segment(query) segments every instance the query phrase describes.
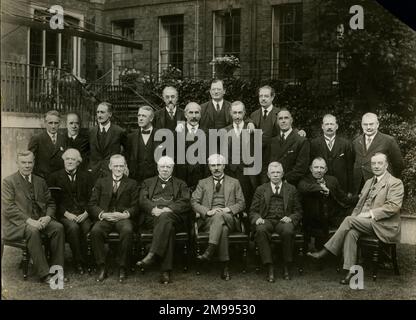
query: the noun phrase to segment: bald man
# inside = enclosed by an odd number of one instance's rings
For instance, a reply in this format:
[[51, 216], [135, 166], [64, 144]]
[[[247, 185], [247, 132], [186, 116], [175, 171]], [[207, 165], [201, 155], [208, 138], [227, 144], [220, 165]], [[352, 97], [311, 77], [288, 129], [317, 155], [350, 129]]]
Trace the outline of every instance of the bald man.
[[400, 178], [404, 165], [402, 155], [396, 139], [390, 135], [384, 134], [378, 131], [379, 123], [377, 115], [373, 113], [367, 113], [363, 115], [361, 125], [363, 130], [363, 134], [356, 138], [353, 142], [353, 146], [355, 154], [355, 159], [353, 173], [353, 193], [358, 194], [362, 187], [365, 181], [373, 177], [373, 173], [371, 169], [371, 157], [377, 153], [384, 153], [387, 157], [389, 164], [388, 171], [394, 176]]

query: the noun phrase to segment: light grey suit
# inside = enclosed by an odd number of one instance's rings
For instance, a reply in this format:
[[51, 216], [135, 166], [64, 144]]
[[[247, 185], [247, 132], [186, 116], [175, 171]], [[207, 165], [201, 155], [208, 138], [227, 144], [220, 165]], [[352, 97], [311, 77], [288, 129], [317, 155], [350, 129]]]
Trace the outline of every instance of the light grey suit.
[[223, 186], [225, 208], [226, 206], [231, 210], [231, 213], [216, 214], [212, 216], [207, 216], [207, 212], [213, 208], [214, 190], [214, 180], [212, 176], [199, 181], [198, 185], [192, 195], [191, 202], [192, 208], [202, 218], [198, 220], [198, 226], [200, 231], [205, 232], [209, 232], [209, 244], [218, 245], [218, 255], [220, 261], [229, 261], [228, 244], [228, 234], [235, 230], [239, 230], [240, 226], [237, 214], [243, 211], [245, 207], [245, 201], [241, 186], [238, 180], [224, 174]]
[[[366, 181], [361, 193], [359, 201], [353, 211], [351, 216], [346, 217], [332, 238], [325, 244], [325, 248], [335, 255], [338, 255], [343, 249], [344, 259], [344, 269], [349, 270], [351, 266], [356, 263], [357, 245], [357, 240], [362, 234], [373, 235], [386, 243], [393, 243], [399, 241], [400, 233], [400, 211], [402, 204], [404, 193], [404, 189], [402, 181], [394, 177], [388, 171], [377, 183], [373, 184], [373, 178]], [[365, 218], [358, 216], [361, 212], [369, 210], [370, 208], [374, 218]]]

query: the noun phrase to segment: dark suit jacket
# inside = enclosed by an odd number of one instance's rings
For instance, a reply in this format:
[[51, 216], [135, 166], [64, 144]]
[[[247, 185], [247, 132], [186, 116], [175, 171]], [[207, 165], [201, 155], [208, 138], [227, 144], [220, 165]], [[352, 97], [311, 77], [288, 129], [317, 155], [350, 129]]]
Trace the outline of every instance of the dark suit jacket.
[[303, 176], [308, 172], [310, 149], [309, 141], [305, 138], [298, 135], [296, 131], [293, 130], [286, 139], [285, 142], [282, 142], [280, 136], [273, 137], [270, 144], [270, 158], [269, 162], [277, 161], [282, 164], [284, 171], [284, 178], [291, 184], [296, 185]]
[[126, 139], [127, 141], [126, 131], [117, 125], [112, 123], [106, 135], [106, 139], [104, 145], [100, 146], [98, 142], [98, 136], [99, 126], [96, 126], [91, 129], [89, 134], [90, 152], [90, 161], [89, 166], [92, 172], [95, 181], [99, 177], [108, 174], [109, 171], [108, 166], [110, 157], [115, 154], [123, 154], [123, 148], [126, 148]]
[[[99, 215], [102, 211], [108, 212], [110, 203], [112, 197], [113, 181], [112, 176], [99, 178], [93, 189], [91, 198], [88, 205], [90, 215], [97, 220]], [[128, 211], [130, 214], [130, 218], [132, 221], [137, 213], [138, 205], [138, 189], [136, 181], [125, 176], [122, 177], [117, 193], [117, 201], [116, 208], [119, 212]]]
[[66, 148], [72, 148], [77, 149], [80, 153], [83, 160], [79, 168], [80, 169], [84, 170], [88, 169], [89, 165], [90, 149], [90, 144], [88, 132], [80, 131], [75, 140], [71, 138], [69, 138], [67, 134], [66, 137], [67, 141], [66, 144]]
[[400, 149], [394, 137], [378, 132], [372, 142], [368, 151], [366, 150], [365, 143], [365, 138], [362, 134], [353, 141], [353, 145], [355, 156], [353, 175], [354, 194], [359, 194], [362, 180], [366, 181], [374, 176], [371, 170], [371, 158], [376, 152], [381, 152], [387, 155], [389, 163], [388, 169], [395, 177], [400, 178], [404, 165]]
[[[251, 156], [254, 145], [254, 141], [253, 134], [250, 134], [250, 140], [247, 145], [247, 143], [241, 143], [242, 135], [237, 137], [234, 131], [233, 122], [225, 128], [229, 135], [228, 138], [228, 163], [225, 169], [234, 172], [239, 170], [243, 170], [244, 167], [251, 167], [252, 165], [248, 165], [244, 164], [242, 158], [243, 148], [249, 148], [245, 152], [249, 151]], [[232, 154], [233, 146], [233, 139], [237, 142], [236, 138], [240, 143], [240, 151], [239, 156], [240, 164], [233, 163], [233, 158], [232, 160], [233, 152]], [[248, 121], [244, 121], [243, 130], [247, 129]], [[230, 131], [232, 131], [232, 135], [230, 135]]]
[[32, 137], [29, 142], [28, 149], [34, 153], [35, 157], [35, 165], [33, 171], [33, 173], [42, 177], [46, 179], [50, 173], [62, 169], [64, 165], [63, 164], [62, 155], [66, 147], [66, 138], [64, 134], [60, 132], [57, 133], [57, 141], [55, 145], [53, 143], [46, 130], [43, 130], [42, 132]]
[[[268, 115], [268, 117], [272, 116], [272, 122], [273, 126], [267, 130], [264, 130], [263, 134], [262, 141], [263, 146], [267, 146], [270, 142], [271, 138], [275, 136], [279, 133], [280, 129], [277, 120], [277, 116], [280, 111], [280, 108], [275, 107], [274, 105], [271, 111]], [[250, 121], [252, 121], [256, 128], [260, 128], [260, 126], [261, 120], [263, 116], [262, 111], [262, 107], [259, 108], [250, 114]]]
[[[178, 214], [186, 218], [189, 213], [191, 208], [190, 203], [190, 193], [186, 183], [182, 180], [172, 176], [171, 178], [173, 186], [173, 199], [171, 203], [168, 207], [176, 214]], [[139, 219], [139, 226], [143, 223], [147, 217], [151, 216], [151, 210], [158, 205], [152, 200], [155, 190], [158, 179], [158, 176], [156, 176], [151, 178], [144, 180], [141, 186], [140, 191], [140, 205], [141, 213]]]
[[[166, 128], [166, 107], [162, 107], [164, 108], [158, 110], [154, 113], [154, 117], [152, 123], [154, 128], [158, 129], [165, 128]], [[175, 116], [176, 122], [179, 121], [185, 121], [186, 123], [186, 117], [185, 119], [184, 111], [178, 107], [176, 107], [176, 111]]]
[[328, 148], [324, 136], [319, 136], [311, 141], [311, 152], [310, 161], [317, 157], [321, 157], [324, 158], [327, 164], [328, 170], [327, 174], [336, 177], [342, 189], [346, 192], [353, 192], [353, 186], [352, 175], [354, 159], [354, 154], [351, 141], [337, 135], [331, 152]]
[[[141, 155], [145, 158], [149, 159], [149, 161], [144, 161], [141, 163], [139, 162], [140, 154], [139, 155], [140, 147], [140, 140], [142, 139], [140, 129], [135, 131], [131, 133], [127, 136], [127, 140], [126, 157], [131, 179], [132, 178], [135, 179], [139, 182], [143, 180], [156, 175], [157, 173], [157, 165], [154, 159], [154, 151], [161, 142], [154, 141], [154, 135], [156, 130], [154, 127], [147, 143], [148, 145], [147, 155]], [[142, 142], [144, 146], [144, 142], [142, 141]]]
[[[2, 237], [10, 241], [23, 239], [26, 226], [26, 220], [31, 217], [33, 206], [32, 200], [30, 197], [30, 190], [28, 185], [19, 172], [17, 172], [3, 179], [2, 194]], [[34, 190], [35, 201], [41, 210], [43, 216], [49, 216], [54, 219], [56, 207], [45, 180], [42, 178], [32, 174], [32, 182]]]
[[57, 206], [57, 218], [61, 219], [66, 211], [76, 215], [82, 214], [86, 210], [88, 210], [88, 203], [91, 196], [92, 188], [92, 180], [89, 173], [81, 170], [78, 170], [76, 174], [75, 184], [76, 188], [76, 196], [74, 197], [71, 191], [71, 183], [65, 170], [63, 169], [56, 172], [52, 173], [48, 179], [48, 183], [49, 187], [56, 187], [61, 189], [58, 193], [56, 198], [55, 198]]
[[[273, 192], [271, 188], [270, 182], [267, 183], [260, 185], [256, 190], [253, 197], [252, 203], [250, 208], [249, 217], [251, 224], [255, 224], [258, 218], [263, 218], [268, 214], [270, 202]], [[282, 184], [282, 188], [281, 191], [283, 196], [284, 210], [284, 216], [288, 216], [292, 221], [293, 225], [296, 227], [299, 223], [302, 217], [302, 207], [298, 195], [296, 188], [292, 185], [284, 181]]]
[[328, 232], [329, 226], [338, 227], [344, 217], [345, 209], [357, 203], [358, 197], [347, 198], [347, 195], [340, 186], [336, 177], [328, 175], [324, 176], [326, 186], [330, 191], [328, 196], [321, 193], [322, 189], [312, 174], [309, 174], [301, 179], [298, 185], [298, 190], [301, 196], [301, 200], [304, 214], [304, 224], [305, 228], [316, 231], [317, 230], [322, 231], [324, 235]]
[[[216, 111], [211, 98], [209, 101], [202, 104], [201, 107], [201, 113], [200, 126], [209, 129], [215, 129], [214, 122], [214, 118], [215, 114], [214, 114]], [[231, 103], [229, 101], [223, 100], [223, 104], [222, 108], [224, 108], [226, 123], [228, 125], [232, 124], [232, 118], [230, 114]]]

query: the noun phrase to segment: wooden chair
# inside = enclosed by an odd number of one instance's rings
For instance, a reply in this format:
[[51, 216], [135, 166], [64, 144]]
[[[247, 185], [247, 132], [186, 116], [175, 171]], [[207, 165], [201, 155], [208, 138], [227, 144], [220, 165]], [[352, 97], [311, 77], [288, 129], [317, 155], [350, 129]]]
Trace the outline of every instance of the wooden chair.
[[[29, 267], [30, 255], [28, 250], [27, 243], [25, 239], [18, 241], [10, 241], [2, 238], [1, 243], [1, 260], [3, 256], [4, 246], [8, 246], [18, 248], [22, 250], [22, 260], [20, 264], [21, 269], [22, 267], [24, 281], [25, 280], [27, 280]], [[50, 254], [48, 239], [46, 235], [41, 235], [42, 241], [45, 248], [45, 253], [48, 260], [49, 260]]]
[[[229, 234], [229, 246], [238, 245], [242, 246], [242, 254], [243, 268], [242, 272], [246, 274], [248, 259], [249, 237], [249, 232], [246, 228], [246, 224], [245, 222], [248, 216], [245, 212], [239, 214], [240, 222], [241, 232], [233, 232]], [[209, 234], [208, 232], [199, 232], [196, 220], [194, 225], [195, 231], [195, 235], [196, 255], [200, 255], [202, 252], [201, 248], [203, 245], [205, 249], [208, 246]], [[200, 276], [200, 264], [198, 261], [196, 264], [196, 274]], [[197, 212], [195, 215], [196, 219], [201, 218]]]
[[379, 262], [379, 258], [383, 253], [392, 263], [395, 276], [396, 275], [400, 275], [397, 258], [396, 245], [395, 243], [385, 243], [380, 240], [376, 237], [370, 236], [361, 236], [358, 241], [358, 252], [364, 248], [368, 249], [371, 253], [372, 261], [372, 277], [375, 282], [377, 278], [378, 266]]

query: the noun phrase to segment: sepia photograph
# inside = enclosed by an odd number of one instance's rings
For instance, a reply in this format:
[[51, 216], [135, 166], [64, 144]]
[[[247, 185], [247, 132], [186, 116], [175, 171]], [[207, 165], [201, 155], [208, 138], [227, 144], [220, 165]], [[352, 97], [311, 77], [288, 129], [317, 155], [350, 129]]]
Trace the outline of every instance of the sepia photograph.
[[1, 300], [157, 300], [152, 311], [157, 316], [243, 315], [267, 314], [255, 303], [283, 300], [416, 300], [416, 22], [384, 5], [389, 1], [361, 0], [1, 0]]

